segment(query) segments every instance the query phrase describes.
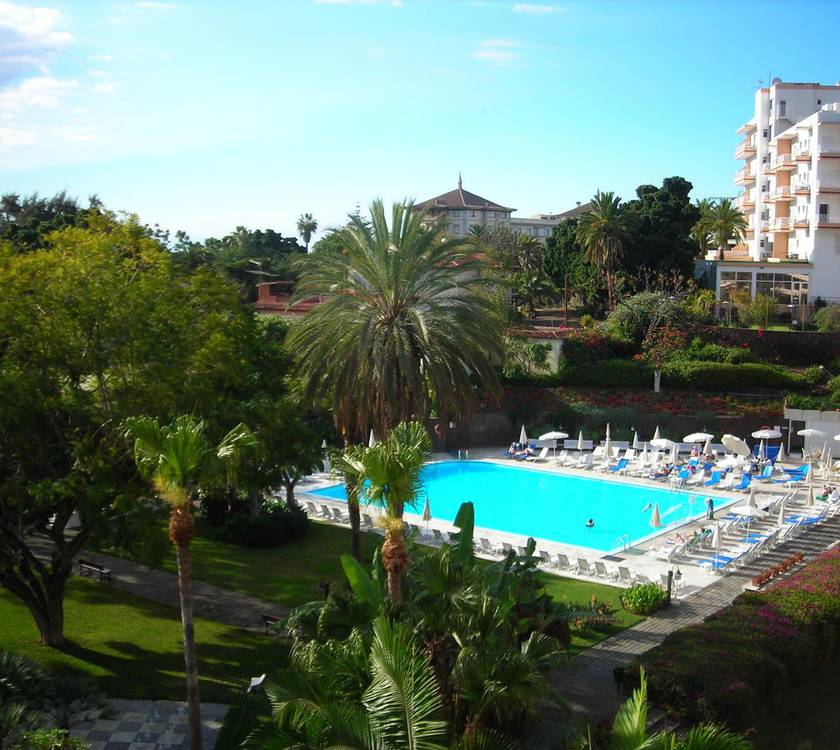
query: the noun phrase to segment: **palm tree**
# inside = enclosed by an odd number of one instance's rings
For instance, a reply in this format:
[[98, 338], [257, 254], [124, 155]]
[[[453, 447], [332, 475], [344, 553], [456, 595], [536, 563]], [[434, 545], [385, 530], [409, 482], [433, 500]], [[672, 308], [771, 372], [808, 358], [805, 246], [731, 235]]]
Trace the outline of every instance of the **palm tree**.
[[304, 241], [306, 251], [308, 254], [310, 241], [313, 233], [317, 230], [318, 225], [311, 213], [305, 213], [300, 216], [297, 222], [297, 227], [298, 233]]
[[360, 522], [360, 509], [359, 500], [364, 478], [364, 469], [363, 458], [366, 448], [362, 445], [347, 445], [344, 450], [334, 454], [332, 458], [332, 471], [341, 478], [345, 488], [351, 529], [353, 557], [361, 561], [362, 557]]
[[192, 605], [190, 544], [195, 534], [191, 492], [194, 485], [203, 481], [222, 482], [231, 476], [225, 467], [240, 456], [242, 449], [255, 444], [252, 434], [241, 424], [229, 432], [214, 450], [206, 436], [204, 422], [188, 415], [177, 417], [170, 425], [160, 425], [157, 420], [147, 417], [131, 418], [125, 422], [125, 435], [133, 444], [134, 459], [140, 473], [151, 482], [158, 497], [170, 506], [169, 539], [176, 547], [180, 604], [183, 631], [186, 680], [192, 750], [200, 750], [202, 745], [199, 687]]
[[444, 239], [445, 219], [430, 220], [408, 202], [393, 205], [390, 226], [381, 200], [371, 205], [369, 222], [352, 215], [348, 225], [334, 233], [334, 247], [298, 260], [302, 274], [297, 287], [297, 298], [325, 297], [290, 333], [289, 346], [297, 355], [302, 397], [310, 403], [330, 403], [340, 433], [346, 438], [364, 435], [372, 427], [381, 439], [399, 422], [414, 419], [426, 421], [434, 405], [441, 419], [464, 418], [477, 403], [476, 388], [498, 391], [497, 365], [503, 358], [499, 309], [488, 292], [488, 282], [478, 276], [482, 266], [468, 243]]
[[708, 210], [707, 215], [708, 231], [719, 250], [721, 259], [724, 251], [728, 246], [730, 240], [741, 241], [748, 227], [748, 223], [741, 210], [734, 206], [729, 199], [725, 198], [713, 204]]
[[699, 212], [700, 217], [692, 228], [691, 233], [692, 238], [697, 242], [701, 257], [705, 257], [711, 245], [711, 233], [709, 216], [714, 204], [712, 200], [705, 198], [697, 201], [696, 206]]
[[613, 282], [613, 272], [623, 253], [623, 245], [626, 233], [626, 225], [620, 198], [612, 192], [603, 192], [598, 191], [592, 200], [592, 210], [579, 217], [576, 232], [577, 240], [584, 249], [584, 259], [591, 264], [602, 269], [606, 277], [608, 296], [608, 309], [612, 310], [614, 305]]
[[596, 743], [592, 738], [590, 729], [587, 737], [581, 738], [579, 745], [580, 750], [646, 750], [655, 748], [659, 750], [749, 750], [752, 746], [748, 740], [721, 727], [713, 724], [704, 724], [693, 727], [682, 736], [665, 730], [649, 737], [647, 729], [647, 682], [642, 670], [640, 687], [635, 690], [631, 698], [623, 704], [616, 715], [609, 738], [605, 744]]
[[[384, 507], [386, 536], [381, 549], [382, 560], [387, 576], [387, 585], [390, 598], [396, 603], [402, 600], [402, 575], [410, 563], [403, 533], [403, 512], [406, 505], [413, 505], [420, 491], [419, 475], [425, 459], [432, 447], [430, 438], [424, 426], [418, 422], [406, 422], [398, 425], [391, 431], [385, 440], [364, 451], [361, 462], [363, 471], [358, 480], [365, 483], [364, 492], [367, 501]], [[361, 482], [355, 491], [361, 494], [362, 487]]]

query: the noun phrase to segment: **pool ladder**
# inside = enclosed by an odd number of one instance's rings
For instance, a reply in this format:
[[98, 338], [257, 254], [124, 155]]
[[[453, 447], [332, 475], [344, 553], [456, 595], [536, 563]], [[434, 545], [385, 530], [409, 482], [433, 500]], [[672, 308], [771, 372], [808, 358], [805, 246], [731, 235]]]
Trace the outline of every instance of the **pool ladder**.
[[622, 547], [623, 551], [627, 551], [627, 549], [631, 546], [631, 540], [629, 534], [624, 534], [616, 539], [613, 546], [617, 546], [619, 543]]
[[[459, 461], [464, 460], [469, 460], [469, 453], [468, 449], [464, 449], [463, 452], [460, 448], [458, 451], [458, 459]], [[463, 460], [462, 457], [462, 452], [463, 454]]]

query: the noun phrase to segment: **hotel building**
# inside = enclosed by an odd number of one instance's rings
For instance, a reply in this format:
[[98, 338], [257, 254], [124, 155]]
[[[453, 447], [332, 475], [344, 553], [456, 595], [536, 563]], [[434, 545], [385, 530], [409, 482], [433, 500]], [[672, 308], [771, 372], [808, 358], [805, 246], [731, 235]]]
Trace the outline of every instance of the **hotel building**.
[[706, 258], [716, 261], [718, 299], [727, 301], [735, 290], [748, 290], [751, 298], [763, 293], [774, 297], [779, 304], [803, 309], [819, 298], [836, 302], [840, 297], [840, 84], [825, 86], [814, 83], [787, 83], [775, 78], [769, 88], [759, 88], [756, 93], [753, 117], [736, 131], [742, 138], [735, 151], [735, 158], [744, 162], [735, 177], [735, 184], [743, 189], [734, 202], [747, 218], [748, 230], [742, 242], [725, 250], [721, 259], [716, 251]]

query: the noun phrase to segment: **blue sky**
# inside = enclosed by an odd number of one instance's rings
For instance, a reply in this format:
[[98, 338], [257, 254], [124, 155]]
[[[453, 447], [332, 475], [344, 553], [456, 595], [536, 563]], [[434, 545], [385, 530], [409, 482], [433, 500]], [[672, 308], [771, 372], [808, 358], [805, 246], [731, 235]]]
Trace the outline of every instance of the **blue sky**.
[[137, 1], [0, 0], [0, 191], [51, 193], [63, 189], [81, 197], [97, 192], [110, 207], [138, 212], [144, 221], [187, 230], [194, 238], [223, 234], [240, 224], [294, 233], [297, 215], [309, 210], [325, 228], [375, 197], [424, 199], [455, 187], [459, 170], [468, 189], [518, 209], [517, 215], [568, 209], [600, 187], [630, 198], [636, 185], [680, 174], [695, 183], [695, 197], [733, 194], [735, 129], [751, 115], [754, 88], [770, 74], [787, 80], [832, 83], [840, 78], [836, 47], [840, 3], [726, 2], [599, 2], [411, 0]]

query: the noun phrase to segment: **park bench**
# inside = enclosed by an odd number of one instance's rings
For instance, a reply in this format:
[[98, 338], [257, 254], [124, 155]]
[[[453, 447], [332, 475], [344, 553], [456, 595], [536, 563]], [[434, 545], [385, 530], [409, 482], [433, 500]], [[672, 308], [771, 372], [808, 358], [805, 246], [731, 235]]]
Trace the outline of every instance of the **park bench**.
[[273, 634], [280, 635], [280, 628], [281, 618], [277, 616], [269, 614], [263, 614], [261, 615], [265, 630], [265, 634]]
[[111, 571], [103, 566], [88, 560], [79, 559], [79, 576], [97, 576], [100, 582], [104, 580], [111, 581]]

